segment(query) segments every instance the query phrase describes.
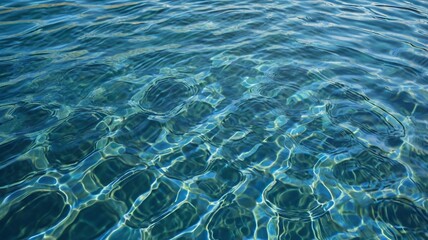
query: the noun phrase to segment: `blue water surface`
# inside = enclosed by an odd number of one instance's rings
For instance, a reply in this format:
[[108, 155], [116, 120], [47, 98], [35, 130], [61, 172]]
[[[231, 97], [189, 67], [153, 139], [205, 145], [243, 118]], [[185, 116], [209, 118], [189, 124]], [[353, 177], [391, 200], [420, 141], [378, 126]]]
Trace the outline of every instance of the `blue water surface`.
[[4, 0], [0, 2], [0, 239], [331, 239], [428, 239], [428, 2], [423, 0], [350, 0], [199, 1], [195, 0], [102, 1]]

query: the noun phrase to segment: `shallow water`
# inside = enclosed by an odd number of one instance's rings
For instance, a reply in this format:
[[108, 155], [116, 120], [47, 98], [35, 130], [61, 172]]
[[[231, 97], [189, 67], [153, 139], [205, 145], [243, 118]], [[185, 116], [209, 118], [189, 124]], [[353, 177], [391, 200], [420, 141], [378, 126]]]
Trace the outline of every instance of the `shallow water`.
[[420, 0], [335, 1], [198, 1], [93, 1], [5, 0], [0, 6], [0, 239], [365, 239], [426, 239], [428, 234], [428, 3]]

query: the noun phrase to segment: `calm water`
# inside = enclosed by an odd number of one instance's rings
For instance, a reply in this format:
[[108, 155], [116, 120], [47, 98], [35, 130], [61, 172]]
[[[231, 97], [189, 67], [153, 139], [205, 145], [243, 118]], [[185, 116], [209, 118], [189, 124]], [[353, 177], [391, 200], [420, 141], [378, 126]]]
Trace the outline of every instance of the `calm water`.
[[228, 0], [216, 1], [98, 1], [2, 0], [0, 11], [0, 239], [362, 239], [428, 239], [428, 2], [423, 0], [233, 1]]

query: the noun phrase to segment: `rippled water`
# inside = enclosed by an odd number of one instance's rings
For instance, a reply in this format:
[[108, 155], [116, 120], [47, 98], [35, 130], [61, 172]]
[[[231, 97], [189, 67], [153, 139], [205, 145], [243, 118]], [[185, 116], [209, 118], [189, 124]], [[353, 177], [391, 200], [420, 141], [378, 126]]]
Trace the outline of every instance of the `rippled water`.
[[4, 0], [0, 9], [0, 239], [377, 239], [428, 239], [428, 3], [422, 0], [284, 1], [130, 1], [96, 1]]

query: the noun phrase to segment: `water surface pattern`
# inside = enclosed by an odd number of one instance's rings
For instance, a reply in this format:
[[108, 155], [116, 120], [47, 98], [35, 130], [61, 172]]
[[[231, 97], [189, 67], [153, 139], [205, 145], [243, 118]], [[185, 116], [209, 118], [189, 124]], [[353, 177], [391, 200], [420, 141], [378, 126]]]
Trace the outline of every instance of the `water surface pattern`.
[[102, 1], [2, 0], [0, 9], [0, 239], [344, 239], [428, 239], [428, 2], [421, 0], [350, 0], [197, 1], [131, 1]]

